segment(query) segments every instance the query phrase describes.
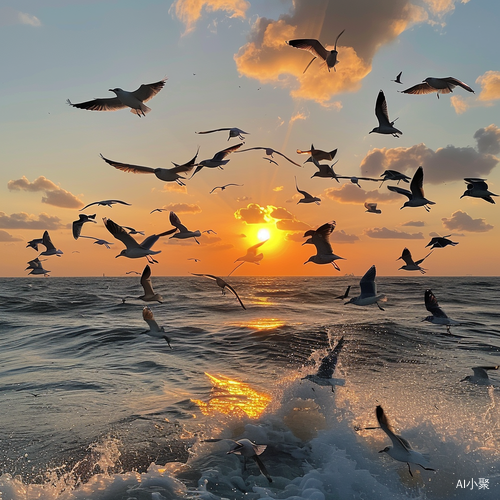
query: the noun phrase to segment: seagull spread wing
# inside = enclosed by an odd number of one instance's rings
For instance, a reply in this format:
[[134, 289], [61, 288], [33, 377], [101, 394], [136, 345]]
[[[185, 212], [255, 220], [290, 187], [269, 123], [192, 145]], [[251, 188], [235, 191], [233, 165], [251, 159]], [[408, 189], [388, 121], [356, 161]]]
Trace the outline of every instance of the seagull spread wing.
[[149, 265], [146, 265], [143, 271], [140, 282], [144, 290], [145, 295], [148, 296], [154, 295], [151, 279], [150, 280], [151, 274], [151, 270]]
[[474, 90], [469, 86], [463, 82], [453, 77], [448, 77], [443, 79], [450, 85], [455, 86], [459, 86], [466, 90], [467, 91], [474, 93]]
[[415, 261], [415, 263], [417, 266], [421, 264], [432, 252], [433, 254], [433, 251], [430, 252], [423, 258], [417, 261]]
[[412, 192], [406, 189], [402, 188], [398, 186], [387, 186], [387, 188], [391, 191], [395, 192], [399, 194], [407, 196], [410, 200], [414, 197], [413, 196]]
[[235, 151], [243, 145], [243, 142], [238, 144], [230, 147], [218, 152], [214, 155], [213, 160], [218, 161], [222, 160], [229, 154]]
[[381, 428], [388, 436], [391, 440], [394, 447], [403, 447], [406, 451], [410, 451], [411, 447], [408, 441], [400, 436], [395, 434], [381, 406], [380, 405], [376, 407], [376, 413], [377, 419]]
[[111, 219], [103, 218], [103, 223], [104, 221], [105, 226], [111, 234], [125, 245], [127, 249], [134, 248], [139, 248], [140, 246], [134, 238], [128, 234], [126, 230], [121, 226], [117, 224], [113, 221]]
[[361, 288], [360, 298], [372, 297], [376, 295], [376, 285], [375, 281], [376, 273], [376, 267], [373, 265], [365, 274], [360, 281], [360, 290]]
[[484, 367], [473, 367], [472, 369], [474, 374], [477, 378], [488, 379], [489, 379], [489, 377], [487, 373], [487, 370], [498, 370], [500, 366], [491, 366], [487, 367], [483, 366]]
[[144, 321], [146, 321], [149, 326], [151, 331], [160, 331], [160, 329], [157, 323], [154, 318], [154, 314], [150, 308], [146, 306], [146, 307], [143, 308], [143, 317]]
[[242, 302], [236, 291], [235, 291], [233, 287], [226, 282], [225, 285], [235, 296], [238, 300], [243, 309], [247, 310], [246, 309], [246, 308]]
[[170, 170], [175, 173], [177, 173], [188, 172], [194, 168], [199, 151], [199, 146], [196, 155], [188, 162], [182, 165], [174, 164], [176, 163], [172, 162], [173, 163], [175, 167], [171, 169]]
[[324, 60], [328, 57], [329, 53], [318, 40], [314, 39], [296, 39], [285, 42], [289, 45], [296, 48], [305, 50], [309, 52], [316, 57], [319, 57]]
[[142, 84], [137, 90], [131, 93], [138, 99], [143, 102], [146, 102], [155, 96], [164, 86], [167, 79], [166, 78], [158, 82], [150, 84]]
[[197, 134], [207, 134], [220, 131], [228, 131], [232, 129], [230, 128], [218, 128], [220, 129], [215, 129], [206, 131], [194, 132]]
[[[314, 231], [312, 235], [312, 242], [315, 246], [318, 254], [327, 255], [334, 254], [329, 240], [330, 235], [335, 228], [335, 223], [326, 223]], [[305, 234], [309, 233], [308, 230]]]
[[406, 265], [413, 265], [415, 264], [412, 258], [411, 252], [410, 252], [408, 248], [404, 248], [404, 249], [400, 258], [401, 259], [405, 262]]
[[181, 232], [188, 232], [188, 231], [187, 227], [182, 224], [178, 216], [172, 211], [170, 213], [169, 220], [170, 218], [170, 223]]
[[55, 250], [55, 246], [53, 244], [49, 235], [48, 231], [45, 231], [42, 238], [42, 244], [46, 247], [47, 251], [51, 250]]
[[328, 379], [332, 378], [334, 372], [338, 361], [338, 357], [343, 347], [344, 343], [344, 338], [342, 337], [338, 342], [334, 349], [330, 352], [323, 358], [319, 367], [316, 375], [321, 378], [325, 378]]
[[412, 179], [410, 185], [410, 189], [413, 197], [418, 198], [424, 198], [423, 183], [423, 167], [419, 166]]
[[115, 168], [121, 170], [125, 172], [140, 173], [154, 173], [155, 169], [150, 167], [142, 166], [135, 165], [122, 163], [107, 159], [101, 153], [101, 158], [106, 162]]
[[377, 118], [379, 122], [379, 126], [391, 126], [388, 114], [387, 105], [386, 99], [383, 91], [381, 89], [376, 100], [375, 113]]
[[120, 101], [116, 96], [112, 98], [106, 98], [96, 99], [80, 103], [72, 103], [68, 98], [67, 103], [76, 108], [88, 110], [105, 111], [113, 111], [121, 109], [128, 107]]
[[[418, 84], [409, 88], [405, 90], [401, 91], [401, 93], [414, 94], [428, 94], [436, 92], [437, 89], [436, 89], [428, 84], [427, 82], [423, 82], [423, 83]], [[442, 90], [441, 93], [447, 93]]]
[[441, 309], [435, 296], [431, 290], [427, 289], [424, 294], [425, 306], [428, 311], [435, 317], [443, 318], [447, 318], [447, 316], [442, 309]]

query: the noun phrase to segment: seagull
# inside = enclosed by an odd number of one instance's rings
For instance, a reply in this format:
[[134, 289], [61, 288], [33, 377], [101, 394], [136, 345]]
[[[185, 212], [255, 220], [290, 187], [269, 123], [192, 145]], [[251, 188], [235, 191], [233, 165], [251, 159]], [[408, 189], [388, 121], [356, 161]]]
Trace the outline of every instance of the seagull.
[[122, 163], [107, 159], [101, 153], [101, 158], [106, 162], [117, 169], [125, 172], [140, 173], [152, 173], [159, 179], [166, 182], [175, 182], [181, 186], [185, 186], [185, 183], [180, 179], [187, 179], [179, 174], [182, 173], [188, 173], [195, 167], [199, 148], [196, 154], [189, 162], [182, 165], [178, 165], [173, 162], [174, 166], [173, 168], [155, 168]]
[[437, 92], [437, 97], [439, 100], [439, 94], [446, 94], [451, 93], [456, 86], [459, 86], [469, 92], [474, 93], [473, 89], [463, 82], [455, 78], [451, 77], [438, 78], [434, 77], [427, 77], [423, 82], [401, 92], [403, 93], [412, 94], [427, 94]]
[[359, 183], [360, 180], [367, 181], [373, 181], [378, 182], [379, 179], [369, 178], [365, 177], [351, 176], [352, 177], [344, 176], [338, 176], [339, 179], [348, 179], [354, 184], [361, 188], [360, 184]]
[[229, 186], [237, 186], [241, 187], [244, 185], [234, 184], [235, 183], [232, 183], [221, 186], [217, 186], [212, 189], [209, 194], [212, 194], [215, 190], [220, 189], [223, 191]]
[[253, 263], [259, 265], [261, 260], [264, 258], [262, 253], [257, 254], [258, 249], [268, 240], [264, 240], [248, 248], [246, 253], [244, 256], [237, 258], [234, 262], [242, 261], [235, 269], [228, 274], [229, 277], [239, 267], [246, 262]]
[[295, 162], [280, 152], [272, 148], [266, 147], [251, 147], [253, 148], [249, 148], [242, 150], [236, 152], [240, 153], [253, 150], [264, 150], [266, 155], [270, 156], [272, 158], [271, 159], [264, 157], [264, 159], [266, 159], [275, 164], [278, 165], [276, 161], [272, 160], [275, 157], [272, 155], [276, 154], [279, 155], [284, 158], [291, 163], [299, 167], [301, 167], [301, 165]]
[[338, 161], [335, 162], [330, 166], [326, 164], [321, 164], [313, 158], [313, 163], [318, 169], [318, 171], [314, 173], [311, 177], [330, 178], [337, 180], [338, 183], [340, 183], [339, 176], [335, 172], [333, 168]]
[[249, 135], [249, 133], [242, 130], [236, 127], [231, 127], [233, 128], [221, 128], [207, 131], [195, 132], [197, 134], [207, 134], [220, 131], [229, 131], [229, 133], [228, 142], [231, 138], [236, 137], [237, 137], [241, 140], [245, 140], [242, 134], [246, 134]]
[[488, 191], [488, 186], [484, 179], [474, 178], [465, 178], [464, 180], [467, 184], [467, 188], [463, 195], [459, 198], [467, 197], [466, 196], [481, 198], [490, 203], [495, 205], [495, 202], [491, 196], [499, 196]]
[[350, 304], [354, 304], [360, 306], [370, 305], [371, 304], [376, 303], [380, 310], [384, 311], [384, 309], [379, 305], [378, 301], [384, 299], [386, 295], [382, 294], [377, 295], [376, 283], [375, 282], [376, 272], [376, 268], [373, 264], [370, 268], [360, 280], [360, 286], [361, 292], [359, 296], [352, 298], [347, 302], [343, 305]]
[[409, 200], [400, 208], [409, 207], [418, 207], [423, 206], [428, 213], [431, 209], [426, 205], [433, 205], [436, 203], [426, 199], [424, 196], [423, 185], [423, 170], [422, 166], [419, 166], [412, 179], [410, 185], [410, 191], [396, 186], [388, 186], [388, 190], [407, 196]]
[[202, 259], [194, 258], [189, 258], [186, 260], [192, 260], [196, 263], [200, 261]]
[[308, 375], [301, 380], [307, 379], [319, 385], [324, 386], [330, 385], [334, 393], [334, 385], [345, 385], [345, 380], [332, 378], [338, 361], [338, 357], [344, 345], [344, 337], [341, 337], [335, 347], [322, 359], [319, 367], [316, 373]]
[[79, 214], [79, 220], [73, 222], [72, 225], [72, 230], [74, 239], [77, 240], [80, 235], [82, 228], [83, 224], [87, 222], [92, 222], [96, 223], [95, 219], [96, 215], [96, 214], [91, 215]]
[[343, 299], [341, 300], [348, 298], [351, 286], [350, 284], [349, 286], [347, 286], [346, 290], [343, 295], [337, 296], [336, 299]]
[[38, 251], [38, 245], [43, 243], [43, 238], [37, 238], [39, 239], [34, 239], [28, 242], [27, 243], [26, 248], [30, 247], [34, 249], [36, 251]]
[[40, 253], [40, 255], [46, 256], [50, 256], [55, 255], [59, 257], [64, 253], [60, 250], [55, 248], [50, 238], [48, 231], [45, 231], [42, 238], [42, 244], [46, 247], [45, 251]]
[[242, 439], [237, 441], [233, 441], [236, 446], [231, 450], [228, 451], [227, 454], [238, 454], [244, 457], [244, 459], [249, 458], [253, 458], [258, 466], [260, 471], [267, 479], [272, 484], [272, 479], [263, 463], [262, 462], [259, 457], [265, 450], [267, 447], [267, 445], [258, 445], [254, 443], [247, 439]]
[[94, 241], [95, 239], [94, 244], [96, 244], [104, 246], [108, 249], [110, 249], [110, 245], [115, 243], [111, 242], [109, 242], [103, 239], [95, 238], [96, 237], [86, 236], [82, 235], [81, 238], [93, 239]]
[[304, 198], [300, 199], [297, 203], [297, 204], [302, 203], [313, 203], [313, 202], [319, 205], [321, 201], [321, 199], [317, 197], [314, 197], [308, 193], [298, 188], [296, 177], [295, 178], [296, 188], [298, 192], [304, 196]]
[[397, 181], [398, 186], [401, 180], [404, 182], [409, 183], [409, 182], [411, 178], [410, 177], [395, 170], [385, 170], [382, 176], [380, 187], [381, 187], [383, 183], [387, 180], [393, 181]]
[[122, 226], [123, 228], [128, 230], [130, 232], [127, 234], [136, 235], [134, 234], [139, 234], [144, 236], [144, 231], [139, 231], [131, 227], [127, 226]]
[[394, 80], [390, 80], [396, 83], [402, 84], [401, 79], [402, 72], [400, 72], [396, 77], [396, 79]]
[[447, 329], [447, 333], [450, 334], [450, 329], [452, 325], [460, 325], [460, 323], [449, 318], [445, 313], [440, 307], [436, 298], [431, 290], [427, 289], [424, 294], [425, 306], [428, 311], [433, 315], [425, 317], [423, 321], [428, 321], [434, 324], [445, 325]]
[[170, 342], [170, 338], [165, 335], [165, 331], [163, 326], [159, 327], [157, 323], [154, 318], [154, 315], [152, 311], [149, 307], [145, 306], [143, 309], [143, 319], [148, 323], [150, 330], [145, 332], [143, 332], [153, 337], [165, 339], [171, 350], [172, 348]]
[[373, 128], [369, 133], [373, 133], [388, 134], [392, 135], [397, 138], [403, 133], [397, 129], [393, 125], [396, 120], [391, 122], [389, 118], [386, 99], [383, 91], [380, 90], [376, 101], [375, 112], [377, 118], [379, 123], [378, 127]]
[[433, 237], [429, 243], [425, 246], [427, 247], [431, 246], [431, 249], [438, 248], [443, 248], [449, 245], [453, 246], [457, 246], [458, 242], [454, 242], [448, 239], [447, 238], [452, 235], [448, 235], [444, 237]]
[[93, 202], [80, 209], [80, 211], [84, 210], [89, 207], [93, 205], [104, 206], [109, 206], [111, 209], [113, 204], [120, 204], [130, 206], [131, 204], [118, 200], [103, 200], [101, 201]]
[[389, 446], [380, 451], [379, 454], [385, 452], [397, 461], [406, 462], [408, 467], [409, 473], [413, 477], [410, 466], [411, 463], [418, 465], [425, 470], [436, 471], [428, 466], [428, 461], [422, 454], [417, 452], [412, 449], [408, 441], [395, 433], [390, 425], [382, 407], [380, 405], [376, 407], [376, 413], [377, 419], [381, 428], [388, 436], [392, 442], [392, 446]]
[[160, 237], [172, 234], [175, 230], [169, 230], [159, 234], [154, 234], [146, 238], [139, 244], [132, 236], [128, 234], [124, 228], [120, 226], [110, 219], [103, 218], [103, 222], [108, 230], [114, 237], [122, 242], [127, 248], [123, 250], [116, 257], [124, 256], [130, 258], [137, 258], [146, 257], [149, 263], [156, 263], [157, 261], [150, 256], [158, 254], [162, 251], [156, 251], [150, 250]]
[[205, 277], [209, 279], [215, 280], [217, 285], [222, 289], [222, 295], [225, 295], [225, 288], [228, 288], [235, 296], [239, 302], [243, 309], [247, 310], [246, 309], [240, 298], [234, 288], [221, 278], [210, 274], [191, 273], [192, 275], [197, 276]]
[[27, 274], [31, 275], [38, 275], [43, 274], [44, 276], [48, 276], [49, 270], [45, 270], [41, 262], [38, 258], [28, 262], [28, 266], [25, 270], [31, 269], [30, 273]]
[[381, 213], [381, 209], [377, 209], [377, 203], [375, 203], [365, 202], [364, 205], [367, 210], [364, 212], [371, 213], [379, 214]]
[[313, 162], [315, 160], [319, 162], [320, 161], [324, 160], [328, 161], [332, 161], [336, 155], [338, 150], [336, 149], [329, 152], [321, 150], [315, 149], [312, 144], [310, 150], [296, 150], [297, 154], [309, 154], [310, 158], [307, 159], [305, 163], [309, 161]]
[[[149, 265], [146, 265], [143, 271], [140, 282], [142, 286], [144, 291], [144, 295], [137, 297], [137, 299], [145, 301], [156, 301], [163, 304], [163, 297], [159, 294], [155, 293], [152, 286], [151, 277], [151, 269]], [[127, 297], [122, 299], [122, 303], [125, 303]]]
[[500, 366], [483, 366], [479, 367], [473, 367], [472, 370], [475, 375], [469, 375], [460, 381], [468, 381], [475, 384], [480, 385], [495, 385], [489, 378], [487, 371], [490, 370], [499, 370]]
[[344, 29], [337, 37], [335, 41], [335, 45], [333, 50], [327, 50], [317, 39], [295, 39], [286, 41], [287, 44], [296, 48], [305, 50], [314, 55], [313, 59], [308, 64], [303, 72], [305, 73], [313, 61], [318, 57], [323, 60], [326, 64], [329, 72], [331, 67], [336, 71], [335, 67], [339, 61], [337, 58], [338, 53], [337, 48], [337, 42], [339, 38], [345, 31]]
[[196, 238], [201, 236], [201, 232], [199, 230], [193, 231], [189, 231], [186, 226], [182, 224], [178, 216], [172, 211], [170, 213], [170, 223], [175, 227], [174, 231], [178, 231], [173, 234], [170, 239], [175, 238], [180, 239], [193, 238], [199, 245], [199, 241]]
[[268, 161], [271, 164], [276, 164], [274, 165], [279, 166], [279, 164], [274, 160], [270, 158], [264, 157], [262, 157], [263, 159]]
[[151, 214], [155, 212], [171, 211], [169, 210], [171, 209], [161, 208], [155, 208], [157, 209], [153, 209], [150, 213]]
[[211, 168], [218, 168], [216, 167], [222, 168], [222, 165], [225, 165], [230, 161], [225, 159], [227, 155], [235, 151], [243, 145], [243, 142], [238, 144], [230, 147], [218, 152], [210, 159], [203, 160], [197, 164], [197, 167], [195, 171], [192, 175], [191, 178], [204, 167]]
[[341, 259], [344, 260], [344, 258], [334, 254], [329, 240], [330, 235], [334, 230], [336, 225], [335, 220], [324, 224], [315, 230], [309, 230], [304, 233], [304, 237], [310, 237], [302, 244], [315, 244], [317, 254], [312, 256], [303, 264], [310, 262], [317, 264], [332, 264], [336, 270], [341, 271], [335, 260]]
[[91, 101], [73, 104], [68, 98], [67, 103], [72, 106], [81, 109], [101, 111], [113, 111], [129, 107], [131, 108], [131, 112], [140, 117], [152, 110], [143, 103], [154, 97], [164, 86], [166, 78], [158, 82], [150, 84], [143, 84], [136, 90], [132, 92], [125, 91], [120, 88], [110, 89], [108, 90], [115, 93], [117, 97], [109, 98], [95, 99]]
[[432, 251], [428, 253], [425, 257], [417, 261], [413, 261], [411, 254], [408, 248], [404, 248], [401, 256], [397, 260], [402, 259], [405, 263], [405, 265], [398, 269], [401, 270], [414, 271], [418, 270], [423, 274], [425, 274], [425, 269], [420, 267], [420, 265], [432, 252]]

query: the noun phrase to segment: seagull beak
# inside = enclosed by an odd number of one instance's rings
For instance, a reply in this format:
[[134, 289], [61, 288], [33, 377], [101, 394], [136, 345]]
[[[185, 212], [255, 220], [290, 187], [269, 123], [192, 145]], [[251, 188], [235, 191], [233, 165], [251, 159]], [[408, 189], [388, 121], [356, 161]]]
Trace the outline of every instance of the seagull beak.
[[460, 200], [461, 199], [466, 195], [462, 194], [464, 195], [460, 196]]

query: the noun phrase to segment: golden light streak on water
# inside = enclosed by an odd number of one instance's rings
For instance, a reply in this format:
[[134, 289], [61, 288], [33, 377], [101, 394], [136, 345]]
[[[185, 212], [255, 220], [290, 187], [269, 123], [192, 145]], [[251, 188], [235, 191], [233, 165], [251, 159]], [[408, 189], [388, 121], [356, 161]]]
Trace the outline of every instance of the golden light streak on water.
[[247, 416], [251, 418], [258, 418], [264, 411], [272, 399], [269, 394], [255, 390], [246, 383], [228, 378], [219, 374], [218, 378], [205, 372], [212, 384], [211, 396], [208, 402], [192, 399], [193, 402], [197, 404], [204, 415], [210, 416], [219, 413], [234, 416]]
[[241, 326], [261, 331], [272, 330], [281, 327], [285, 325], [285, 321], [277, 318], [257, 318], [241, 324], [239, 325]]

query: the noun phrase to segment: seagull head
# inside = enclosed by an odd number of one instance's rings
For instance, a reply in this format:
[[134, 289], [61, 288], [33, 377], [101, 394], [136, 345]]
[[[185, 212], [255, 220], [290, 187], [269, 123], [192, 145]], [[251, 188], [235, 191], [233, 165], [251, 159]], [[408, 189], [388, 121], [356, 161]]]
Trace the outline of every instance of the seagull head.
[[126, 249], [125, 249], [121, 251], [119, 255], [115, 256], [115, 258], [117, 258], [121, 256], [126, 256]]
[[119, 92], [124, 91], [120, 88], [116, 88], [112, 89], [107, 89], [110, 91], [115, 93], [116, 95]]
[[383, 453], [384, 452], [388, 453], [391, 448], [391, 447], [388, 446], [386, 447], [382, 450], [379, 451], [379, 453]]
[[376, 127], [372, 129], [373, 130], [369, 132], [369, 134], [378, 132], [378, 127]]

